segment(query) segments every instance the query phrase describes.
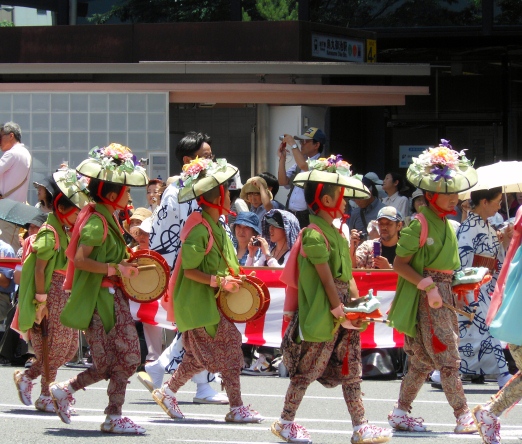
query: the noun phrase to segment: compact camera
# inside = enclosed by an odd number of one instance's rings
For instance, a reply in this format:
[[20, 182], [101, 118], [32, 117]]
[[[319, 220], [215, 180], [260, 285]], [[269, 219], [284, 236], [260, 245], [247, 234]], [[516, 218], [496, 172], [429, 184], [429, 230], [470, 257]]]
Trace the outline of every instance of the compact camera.
[[279, 136], [279, 140], [282, 141], [283, 141], [284, 137], [284, 135], [280, 135], [282, 136]]
[[253, 246], [261, 246], [261, 241], [259, 239], [255, 239], [252, 243]]

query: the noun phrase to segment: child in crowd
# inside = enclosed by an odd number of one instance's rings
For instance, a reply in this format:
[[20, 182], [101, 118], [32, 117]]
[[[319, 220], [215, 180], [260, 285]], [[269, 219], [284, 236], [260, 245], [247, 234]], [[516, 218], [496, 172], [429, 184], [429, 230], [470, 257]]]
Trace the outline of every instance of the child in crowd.
[[230, 404], [230, 410], [224, 421], [245, 423], [260, 422], [265, 419], [249, 406], [243, 406], [240, 388], [240, 373], [243, 366], [242, 337], [237, 328], [220, 313], [216, 301], [216, 291], [237, 291], [241, 283], [239, 265], [233, 245], [225, 230], [218, 221], [222, 213], [230, 211], [230, 198], [227, 183], [237, 172], [237, 168], [227, 164], [225, 159], [218, 159], [215, 163], [211, 159], [197, 158], [190, 163], [183, 166], [181, 181], [184, 185], [177, 196], [180, 203], [196, 199], [203, 212], [193, 212], [187, 220], [181, 234], [182, 245], [169, 286], [169, 297], [174, 305], [177, 327], [183, 334], [185, 355], [172, 377], [159, 389], [154, 390], [152, 397], [172, 419], [184, 418], [176, 399], [176, 392], [191, 378], [205, 369], [211, 372], [220, 372]]
[[403, 229], [396, 250], [394, 269], [399, 276], [396, 294], [387, 318], [396, 329], [405, 334], [404, 350], [409, 355], [409, 370], [402, 382], [398, 402], [388, 417], [389, 424], [396, 429], [421, 432], [426, 431], [422, 418], [414, 418], [408, 415], [411, 410], [414, 399], [430, 373], [435, 369], [440, 370], [442, 386], [448, 401], [453, 410], [457, 422], [454, 432], [460, 434], [475, 433], [476, 429], [466, 399], [459, 375], [460, 358], [458, 349], [459, 337], [457, 315], [451, 308], [456, 306], [456, 298], [450, 289], [454, 271], [460, 268], [457, 239], [454, 230], [446, 216], [454, 214], [459, 192], [465, 191], [477, 183], [477, 174], [464, 154], [454, 151], [448, 141], [443, 139], [440, 146], [426, 150], [418, 158], [414, 158], [407, 172], [408, 181], [424, 192], [428, 206], [419, 208], [418, 219], [413, 220], [407, 228]]
[[287, 442], [310, 443], [311, 439], [307, 429], [293, 422], [295, 415], [309, 385], [316, 380], [329, 389], [341, 385], [343, 394], [354, 429], [351, 443], [379, 443], [388, 441], [391, 436], [391, 430], [369, 425], [365, 417], [361, 388], [361, 353], [359, 321], [352, 323], [345, 318], [344, 304], [359, 296], [352, 272], [348, 241], [333, 224], [333, 220], [343, 216], [346, 203], [344, 197], [365, 198], [371, 195], [361, 181], [351, 176], [350, 165], [339, 157], [332, 156], [328, 159], [308, 160], [308, 171], [300, 173], [294, 178], [294, 184], [303, 187], [306, 203], [313, 213], [310, 217], [310, 225], [302, 230], [300, 239], [294, 245], [291, 256], [281, 279], [290, 287], [287, 291], [287, 299], [291, 290], [297, 291], [297, 304], [285, 303], [285, 315], [289, 315], [287, 309], [295, 311], [282, 343], [283, 359], [290, 375], [290, 382], [280, 419], [274, 422], [271, 427], [273, 433]]
[[65, 326], [83, 330], [91, 351], [93, 366], [78, 374], [68, 381], [52, 384], [50, 389], [56, 411], [62, 421], [69, 424], [71, 420], [71, 406], [75, 401], [72, 393], [102, 380], [109, 380], [108, 390], [109, 404], [105, 410], [106, 418], [101, 425], [101, 432], [124, 434], [141, 434], [146, 431], [127, 417], [121, 417], [129, 377], [133, 375], [140, 361], [140, 350], [138, 337], [133, 319], [129, 309], [129, 304], [120, 287], [121, 277], [129, 278], [138, 274], [138, 269], [126, 261], [129, 255], [121, 229], [114, 215], [115, 210], [125, 210], [129, 199], [128, 186], [147, 186], [148, 180], [145, 170], [134, 162], [135, 157], [128, 147], [113, 143], [106, 147], [92, 149], [88, 158], [78, 166], [77, 172], [90, 178], [88, 189], [95, 203], [85, 206], [79, 215], [72, 233], [70, 244], [66, 253], [69, 261], [64, 288], [71, 288], [71, 295], [59, 319]]
[[[34, 404], [37, 410], [48, 412], [55, 412], [48, 385], [56, 379], [58, 368], [73, 358], [78, 347], [78, 331], [61, 324], [59, 317], [70, 295], [63, 290], [67, 260], [65, 251], [69, 243], [69, 238], [64, 228], [72, 228], [80, 211], [90, 200], [84, 191], [85, 185], [78, 181], [75, 170], [61, 170], [56, 172], [46, 182], [52, 191], [49, 195], [50, 201], [47, 205], [52, 210], [31, 244], [28, 256], [23, 263], [19, 295], [18, 331], [29, 332], [36, 358], [31, 367], [23, 372], [18, 371], [14, 372], [14, 381], [17, 387], [20, 399], [24, 405], [32, 405], [31, 392], [34, 379], [41, 375], [41, 394]], [[43, 349], [42, 341], [43, 329], [47, 329], [49, 357], [47, 357], [49, 374], [44, 374]]]

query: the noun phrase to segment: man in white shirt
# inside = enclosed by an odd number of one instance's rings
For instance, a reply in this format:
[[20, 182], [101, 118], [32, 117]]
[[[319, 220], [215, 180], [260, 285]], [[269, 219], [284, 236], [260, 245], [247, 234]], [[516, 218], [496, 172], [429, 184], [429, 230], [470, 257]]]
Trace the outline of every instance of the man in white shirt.
[[[317, 159], [322, 151], [326, 142], [326, 135], [322, 130], [311, 126], [303, 135], [293, 137], [286, 133], [278, 149], [279, 157], [278, 180], [281, 185], [290, 190], [286, 206], [287, 210], [293, 213], [297, 218], [301, 228], [308, 226], [309, 222], [309, 210], [304, 197], [304, 190], [299, 187], [294, 187], [292, 183], [294, 178], [299, 172], [308, 171], [308, 166], [306, 161], [308, 158]], [[295, 165], [287, 171], [285, 168], [286, 156], [289, 149], [295, 159]], [[296, 142], [296, 138], [300, 143], [300, 149]]]
[[[29, 152], [21, 142], [21, 130], [18, 124], [11, 122], [7, 122], [0, 126], [0, 148], [3, 154], [0, 160], [0, 195], [5, 198], [25, 203], [27, 198], [31, 165], [31, 156]], [[12, 246], [15, 251], [20, 247], [18, 237], [18, 230], [16, 225], [0, 219], [0, 228], [2, 231], [0, 238]]]

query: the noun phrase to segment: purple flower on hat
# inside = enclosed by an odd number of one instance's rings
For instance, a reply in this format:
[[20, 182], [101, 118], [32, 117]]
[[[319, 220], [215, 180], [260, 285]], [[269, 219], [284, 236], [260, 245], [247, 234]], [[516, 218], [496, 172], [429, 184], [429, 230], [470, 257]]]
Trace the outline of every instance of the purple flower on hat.
[[437, 181], [438, 181], [443, 178], [447, 180], [451, 179], [452, 177], [449, 167], [447, 165], [443, 167], [445, 168], [435, 167], [431, 170], [431, 174], [435, 174], [437, 176], [432, 180]]
[[452, 147], [449, 140], [443, 139], [441, 139], [441, 144], [439, 145], [452, 149]]

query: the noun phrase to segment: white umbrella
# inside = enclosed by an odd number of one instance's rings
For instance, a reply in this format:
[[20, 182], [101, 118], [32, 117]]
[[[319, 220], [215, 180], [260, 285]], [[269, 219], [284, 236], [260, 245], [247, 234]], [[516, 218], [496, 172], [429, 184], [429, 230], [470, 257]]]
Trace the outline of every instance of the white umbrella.
[[501, 187], [505, 198], [505, 207], [509, 219], [509, 211], [507, 199], [507, 193], [515, 193], [522, 192], [522, 162], [516, 161], [506, 161], [508, 162], [499, 161], [499, 162], [481, 167], [477, 168], [478, 180], [477, 185], [468, 190], [458, 195], [461, 200], [469, 199], [472, 191], [482, 190]]
[[459, 194], [459, 198], [464, 199], [469, 199], [471, 191], [474, 191], [502, 187], [502, 193], [511, 193], [522, 192], [522, 162], [516, 161], [510, 161], [506, 162], [500, 161], [496, 163], [477, 168], [478, 180], [477, 184], [469, 190]]

